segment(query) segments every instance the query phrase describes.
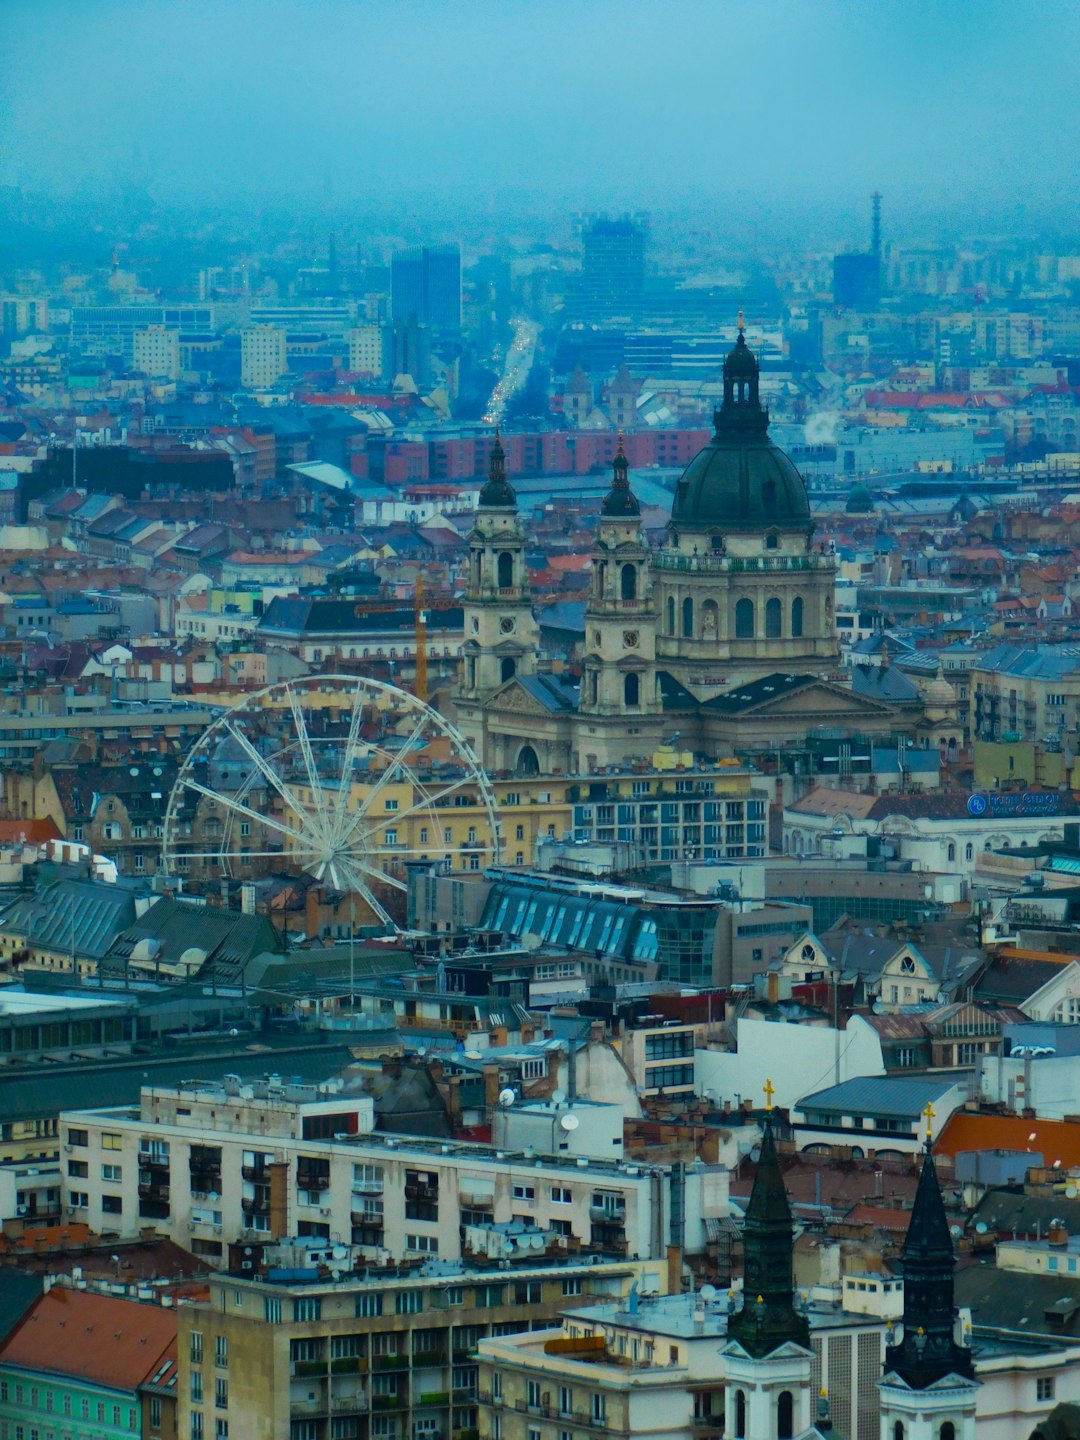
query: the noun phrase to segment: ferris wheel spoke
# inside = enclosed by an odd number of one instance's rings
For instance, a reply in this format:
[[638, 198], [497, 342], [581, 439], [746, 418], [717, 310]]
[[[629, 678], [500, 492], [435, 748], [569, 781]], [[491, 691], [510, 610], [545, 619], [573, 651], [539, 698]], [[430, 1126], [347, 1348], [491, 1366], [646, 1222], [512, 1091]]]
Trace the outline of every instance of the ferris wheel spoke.
[[[227, 717], [223, 722], [224, 729], [237, 742], [252, 761], [258, 771], [278, 793], [290, 810], [297, 812], [299, 808], [296, 796], [245, 734], [234, 725]], [[246, 784], [248, 789], [254, 778], [250, 776]]]
[[339, 785], [339, 794], [335, 817], [340, 825], [342, 818], [347, 812], [354, 763], [358, 749], [359, 733], [363, 715], [362, 692], [358, 681], [355, 691], [348, 735], [344, 754]]
[[[368, 834], [407, 819], [422, 811], [431, 810], [439, 801], [452, 795], [471, 782], [472, 776], [464, 776], [450, 785], [431, 793], [427, 792], [418, 780], [414, 780], [414, 786], [421, 791], [423, 798], [415, 802], [402, 811], [392, 812], [369, 822]], [[477, 805], [477, 811], [483, 808]]]
[[328, 837], [328, 819], [321, 781], [316, 766], [304, 715], [297, 696], [290, 685], [288, 695], [295, 730], [312, 794], [311, 805], [307, 811], [307, 818], [311, 826], [324, 842]]
[[295, 848], [266, 851], [246, 851], [234, 849], [198, 852], [178, 850], [177, 855], [189, 860], [240, 861], [261, 858], [288, 859], [317, 855], [317, 850], [310, 848]]
[[358, 821], [367, 814], [375, 800], [389, 783], [394, 774], [400, 771], [415, 742], [423, 732], [427, 721], [427, 715], [422, 715], [400, 747], [391, 757], [375, 784], [358, 806], [355, 816], [349, 814], [350, 826], [342, 833], [342, 839], [346, 839]]
[[223, 793], [216, 792], [189, 777], [183, 782], [187, 787], [204, 796], [211, 799], [237, 814], [285, 834], [305, 844], [311, 837], [271, 815], [263, 814]]
[[366, 874], [382, 883], [388, 884], [401, 891], [406, 891], [408, 887], [406, 882], [394, 876], [388, 874], [384, 871], [361, 860], [356, 855], [350, 855], [348, 865]]

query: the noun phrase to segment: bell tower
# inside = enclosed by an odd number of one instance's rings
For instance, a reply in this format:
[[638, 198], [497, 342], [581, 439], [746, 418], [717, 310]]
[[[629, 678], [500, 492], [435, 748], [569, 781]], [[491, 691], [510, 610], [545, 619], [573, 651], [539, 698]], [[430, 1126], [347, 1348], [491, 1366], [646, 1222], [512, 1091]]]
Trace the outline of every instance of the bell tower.
[[765, 1082], [768, 1103], [759, 1159], [744, 1224], [744, 1278], [742, 1308], [729, 1316], [726, 1347], [725, 1434], [739, 1440], [780, 1440], [811, 1433], [811, 1352], [808, 1318], [795, 1309], [792, 1253], [794, 1241], [793, 1222], [775, 1144], [771, 1107], [772, 1083]]
[[578, 710], [584, 725], [579, 740], [583, 768], [616, 763], [632, 756], [651, 754], [660, 740], [659, 720], [661, 707], [655, 661], [655, 615], [649, 545], [641, 527], [640, 505], [629, 484], [627, 459], [620, 436], [610, 489], [604, 499], [592, 556], [591, 586], [585, 614], [585, 645]]
[[506, 477], [504, 453], [497, 430], [490, 454], [488, 479], [479, 493], [475, 524], [469, 536], [469, 575], [464, 597], [463, 618], [465, 637], [462, 648], [462, 668], [458, 691], [458, 702], [480, 701], [515, 675], [535, 673], [539, 632], [532, 610], [525, 559], [525, 534], [517, 508], [516, 495]]
[[[963, 1342], [954, 1305], [954, 1251], [928, 1134], [923, 1164], [903, 1250], [904, 1307], [901, 1337], [887, 1347], [883, 1378], [880, 1383], [881, 1405], [881, 1440], [975, 1440], [976, 1388], [971, 1351]], [[933, 1113], [928, 1105], [928, 1123]]]

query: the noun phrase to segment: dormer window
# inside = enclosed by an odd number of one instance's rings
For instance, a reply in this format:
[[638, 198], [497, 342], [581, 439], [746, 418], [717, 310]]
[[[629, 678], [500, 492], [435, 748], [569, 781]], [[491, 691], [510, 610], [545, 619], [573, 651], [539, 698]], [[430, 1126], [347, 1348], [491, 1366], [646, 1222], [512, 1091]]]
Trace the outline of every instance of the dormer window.
[[777, 549], [779, 545], [779, 536], [775, 533], [768, 533], [765, 538], [765, 548], [771, 550]]
[[905, 957], [901, 963], [901, 972], [905, 974], [915, 974], [915, 961], [910, 957]]

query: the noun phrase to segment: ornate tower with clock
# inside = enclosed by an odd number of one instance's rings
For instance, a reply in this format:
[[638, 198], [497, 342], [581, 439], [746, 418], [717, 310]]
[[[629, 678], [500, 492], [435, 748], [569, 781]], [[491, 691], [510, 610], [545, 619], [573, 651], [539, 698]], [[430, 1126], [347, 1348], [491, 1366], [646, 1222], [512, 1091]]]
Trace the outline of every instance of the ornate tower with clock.
[[612, 484], [604, 499], [592, 556], [591, 586], [585, 616], [585, 632], [577, 741], [579, 765], [586, 770], [623, 761], [628, 753], [650, 754], [661, 740], [661, 705], [655, 661], [656, 624], [649, 546], [641, 526], [640, 505], [629, 484], [627, 459], [621, 441], [614, 459]]
[[471, 703], [479, 701], [516, 676], [535, 672], [539, 632], [533, 613], [525, 559], [525, 535], [517, 509], [516, 494], [506, 478], [504, 452], [497, 432], [490, 456], [488, 478], [479, 495], [475, 523], [470, 535], [469, 576], [464, 598], [463, 619], [465, 634], [459, 695], [463, 721]]

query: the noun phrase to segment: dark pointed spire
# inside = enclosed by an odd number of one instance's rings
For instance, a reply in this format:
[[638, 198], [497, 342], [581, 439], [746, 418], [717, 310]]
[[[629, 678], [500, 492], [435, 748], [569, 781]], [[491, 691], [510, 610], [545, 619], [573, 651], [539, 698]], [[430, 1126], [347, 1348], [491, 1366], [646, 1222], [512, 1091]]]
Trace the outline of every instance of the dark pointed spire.
[[[809, 1348], [808, 1318], [795, 1310], [793, 1291], [793, 1222], [775, 1144], [770, 1107], [766, 1117], [759, 1158], [745, 1220], [743, 1237], [744, 1259], [743, 1307], [728, 1320], [728, 1335], [750, 1355], [760, 1359], [789, 1342]], [[771, 1082], [765, 1089], [771, 1106]]]
[[636, 517], [640, 515], [640, 504], [630, 488], [628, 476], [628, 462], [624, 449], [622, 433], [619, 433], [617, 452], [613, 461], [613, 475], [611, 487], [602, 504], [602, 515], [609, 517]]
[[505, 461], [505, 453], [501, 444], [500, 431], [497, 425], [489, 458], [488, 478], [479, 495], [478, 502], [482, 508], [516, 508], [516, 494], [506, 478]]
[[738, 330], [736, 342], [725, 359], [723, 370], [724, 397], [721, 407], [714, 412], [714, 421], [718, 432], [727, 430], [764, 431], [768, 429], [768, 412], [759, 399], [759, 363], [746, 343], [744, 314], [741, 308], [738, 315]]
[[902, 1254], [904, 1286], [903, 1334], [899, 1344], [887, 1347], [885, 1369], [897, 1373], [912, 1389], [924, 1389], [951, 1373], [971, 1378], [973, 1371], [971, 1351], [955, 1341], [954, 1256], [952, 1239], [928, 1136], [921, 1173]]

